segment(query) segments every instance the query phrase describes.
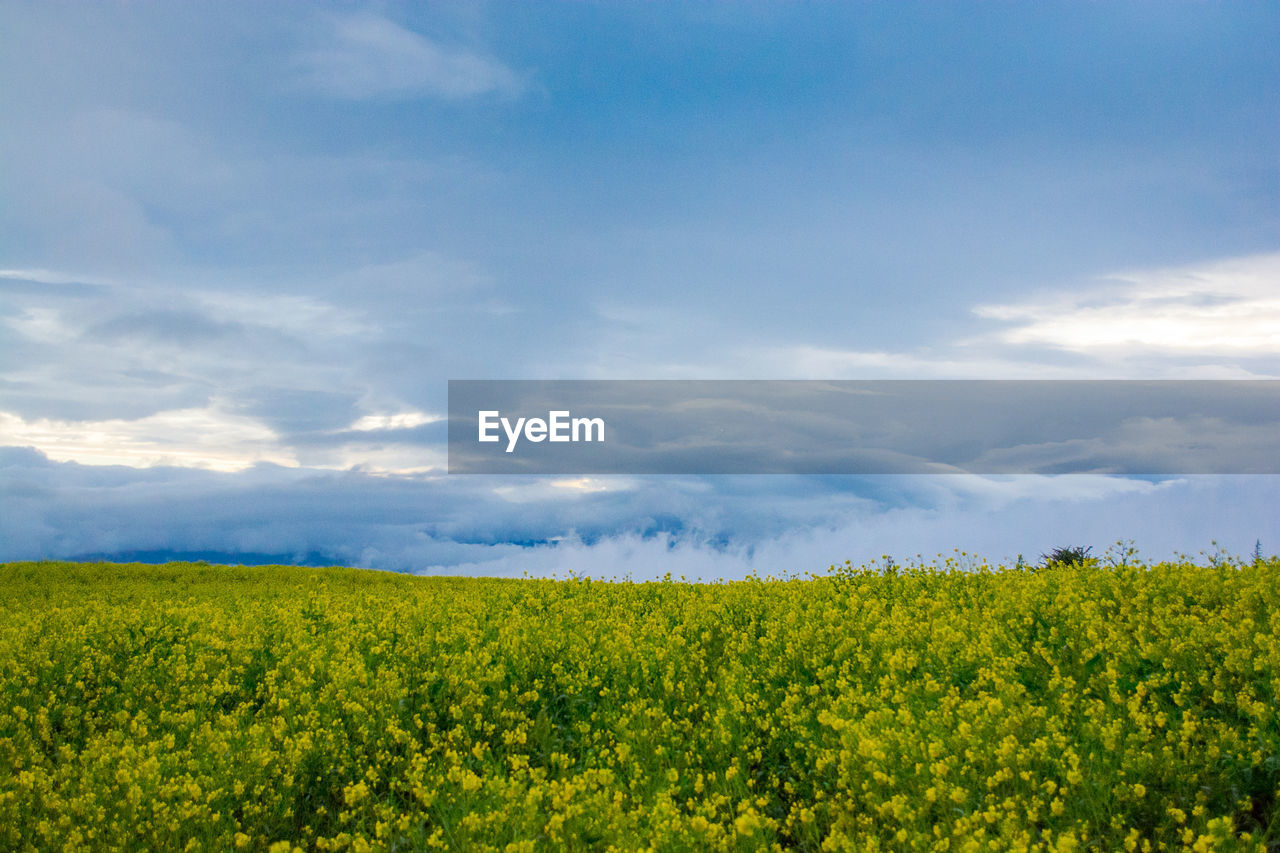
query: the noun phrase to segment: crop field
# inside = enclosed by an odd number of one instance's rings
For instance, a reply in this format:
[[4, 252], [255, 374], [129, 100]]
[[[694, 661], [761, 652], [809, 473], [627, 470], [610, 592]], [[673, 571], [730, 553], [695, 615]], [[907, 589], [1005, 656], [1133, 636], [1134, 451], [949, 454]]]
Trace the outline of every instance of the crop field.
[[0, 565], [0, 849], [11, 850], [951, 850], [1274, 850], [1280, 848], [1280, 561], [1274, 560], [1004, 568], [956, 564], [868, 569], [847, 566], [803, 579], [709, 584], [426, 578], [333, 568], [17, 563]]

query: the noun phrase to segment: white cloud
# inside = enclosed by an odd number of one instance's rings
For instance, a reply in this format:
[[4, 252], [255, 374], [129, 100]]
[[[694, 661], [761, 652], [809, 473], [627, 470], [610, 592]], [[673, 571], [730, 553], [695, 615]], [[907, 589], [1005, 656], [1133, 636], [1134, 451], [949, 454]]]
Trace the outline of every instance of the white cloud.
[[614, 476], [606, 477], [595, 477], [583, 476], [554, 479], [541, 478], [514, 484], [510, 483], [494, 487], [492, 492], [507, 503], [535, 503], [548, 500], [573, 499], [589, 495], [635, 490], [637, 482], [632, 478]]
[[51, 285], [78, 284], [111, 285], [117, 283], [113, 279], [97, 276], [79, 275], [62, 271], [39, 268], [29, 269], [0, 269], [0, 279], [27, 281]]
[[1270, 379], [1280, 372], [1280, 253], [1226, 259], [1194, 266], [1122, 273], [1100, 277], [1092, 286], [1050, 293], [1020, 302], [977, 306], [974, 315], [1011, 324], [1004, 330], [905, 351], [827, 347], [808, 344], [743, 347], [734, 351], [732, 358], [710, 370], [668, 365], [663, 373], [703, 378], [852, 379]]
[[1165, 480], [1160, 482], [1098, 474], [1075, 474], [1068, 476], [1051, 476], [1024, 474], [1006, 475], [988, 475], [954, 474], [935, 480], [929, 493], [939, 505], [956, 507], [966, 503], [996, 510], [1024, 501], [1049, 501], [1072, 502], [1101, 500], [1126, 495], [1148, 495], [1163, 489], [1174, 487], [1185, 480]]
[[1251, 369], [1234, 363], [1187, 363], [1185, 359], [1165, 357], [1142, 360], [1093, 359], [1074, 354], [1068, 359], [1049, 360], [1041, 353], [1030, 359], [1021, 349], [999, 342], [986, 341], [982, 354], [974, 354], [974, 340], [953, 345], [908, 351], [846, 349], [808, 345], [755, 346], [732, 350], [732, 358], [712, 366], [691, 364], [665, 365], [651, 372], [662, 378], [867, 380], [876, 379], [989, 379], [1012, 380], [1124, 379], [1265, 379], [1277, 377], [1271, 371]]
[[92, 421], [70, 421], [41, 418], [28, 420], [10, 413], [0, 412], [0, 445], [35, 447], [54, 461], [71, 461], [91, 465], [123, 465], [131, 467], [180, 466], [228, 472], [242, 470], [262, 461], [292, 467], [298, 463], [289, 449], [280, 447], [274, 432], [255, 420], [221, 411], [215, 407], [165, 411], [135, 420], [115, 419]]
[[53, 345], [70, 340], [75, 334], [57, 309], [36, 306], [25, 309], [20, 313], [8, 318], [4, 322], [19, 335], [31, 341]]
[[323, 43], [298, 53], [295, 58], [303, 85], [320, 93], [340, 98], [357, 99], [376, 97], [409, 98], [430, 95], [451, 99], [462, 99], [488, 94], [517, 95], [525, 87], [519, 76], [499, 62], [466, 50], [442, 46], [383, 17], [363, 14], [349, 17], [331, 17]]
[[429, 424], [442, 420], [442, 416], [415, 411], [390, 414], [377, 414], [365, 415], [353, 423], [349, 428], [354, 431], [366, 431], [408, 429]]
[[980, 306], [974, 310], [977, 316], [1010, 322], [1015, 325], [995, 336], [999, 342], [1015, 345], [1043, 345], [1075, 352], [1119, 356], [1131, 353], [1222, 355], [1265, 357], [1280, 355], [1280, 252], [1226, 260], [1194, 266], [1122, 273], [1106, 277], [1096, 286], [1016, 303]]
[[1215, 540], [1230, 553], [1247, 554], [1258, 537], [1265, 545], [1277, 538], [1277, 523], [1266, 510], [1277, 494], [1278, 477], [1192, 477], [1158, 483], [1092, 476], [983, 478], [957, 477], [929, 478], [930, 487], [943, 495], [955, 487], [955, 498], [934, 507], [861, 508], [828, 525], [801, 525], [766, 537], [740, 536], [727, 545], [686, 533], [648, 536], [625, 532], [586, 543], [572, 535], [513, 552], [496, 546], [480, 559], [452, 564], [429, 563], [416, 569], [425, 573], [474, 574], [497, 576], [588, 576], [599, 579], [653, 580], [669, 572], [675, 579], [711, 581], [756, 575], [778, 577], [823, 574], [827, 567], [850, 559], [854, 565], [871, 564], [890, 554], [898, 563], [931, 562], [951, 557], [961, 567], [983, 563], [1011, 565], [1021, 556], [1034, 564], [1042, 553], [1058, 546], [1090, 546], [1100, 558], [1116, 543], [1134, 542], [1142, 559], [1168, 559], [1212, 548]]
[[904, 352], [846, 349], [805, 345], [754, 348], [741, 351], [735, 361], [737, 372], [757, 378], [802, 379], [878, 379], [888, 378], [953, 379], [1054, 379], [1081, 378], [1081, 369], [1077, 366], [1030, 361], [996, 355], [976, 357], [948, 352]]
[[375, 334], [378, 330], [376, 326], [364, 320], [360, 311], [345, 309], [320, 299], [299, 295], [219, 291], [204, 291], [191, 294], [193, 299], [213, 319], [280, 330], [307, 339], [317, 337], [337, 337]]
[[416, 476], [445, 473], [447, 466], [447, 455], [441, 450], [423, 446], [376, 443], [348, 442], [332, 448], [320, 450], [309, 448], [297, 450], [300, 462], [310, 468], [325, 470], [353, 471], [378, 476]]
[[[215, 403], [201, 408], [173, 409], [134, 419], [72, 420], [45, 418], [28, 419], [12, 413], [0, 412], [0, 446], [32, 446], [52, 460], [87, 465], [122, 465], [137, 468], [168, 466], [227, 472], [241, 471], [263, 462], [293, 468], [302, 466], [319, 470], [355, 470], [366, 474], [404, 476], [444, 472], [447, 462], [443, 451], [417, 445], [380, 441], [351, 441], [332, 446], [297, 447], [256, 418], [228, 412]], [[395, 428], [394, 424], [420, 425], [440, 419], [418, 413], [361, 419], [370, 423], [377, 421], [390, 426], [367, 426], [368, 430]]]
[[[907, 351], [850, 349], [803, 344], [750, 346], [725, 350], [729, 357], [679, 361], [643, 361], [633, 356], [597, 363], [589, 378], [821, 380], [929, 379], [1065, 380], [1070, 379], [1280, 379], [1280, 365], [1275, 369], [1214, 360], [1192, 361], [1181, 353], [1154, 354], [1144, 359], [1094, 359], [1083, 353], [1037, 355], [1030, 359], [1023, 348], [984, 338]], [[973, 352], [980, 345], [983, 355]]]

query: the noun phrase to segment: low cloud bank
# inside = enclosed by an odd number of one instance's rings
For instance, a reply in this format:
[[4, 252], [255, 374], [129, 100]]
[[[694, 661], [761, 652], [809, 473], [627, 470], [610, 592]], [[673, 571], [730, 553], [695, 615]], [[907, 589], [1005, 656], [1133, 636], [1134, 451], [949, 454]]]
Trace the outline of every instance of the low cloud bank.
[[624, 577], [641, 580], [671, 576], [707, 580], [823, 572], [831, 563], [873, 561], [888, 553], [900, 562], [963, 551], [995, 561], [1033, 560], [1054, 546], [1091, 545], [1098, 554], [1119, 540], [1132, 541], [1147, 559], [1216, 549], [1247, 555], [1259, 538], [1269, 553], [1280, 543], [1280, 522], [1270, 510], [1280, 502], [1280, 476], [1188, 477], [1157, 481], [1103, 476], [913, 477], [662, 477], [561, 480], [489, 477], [396, 477], [263, 465], [236, 474], [160, 467], [142, 469], [54, 462], [28, 447], [0, 449], [0, 489], [6, 509], [0, 520], [0, 559], [206, 559], [223, 562], [333, 564], [434, 574]]

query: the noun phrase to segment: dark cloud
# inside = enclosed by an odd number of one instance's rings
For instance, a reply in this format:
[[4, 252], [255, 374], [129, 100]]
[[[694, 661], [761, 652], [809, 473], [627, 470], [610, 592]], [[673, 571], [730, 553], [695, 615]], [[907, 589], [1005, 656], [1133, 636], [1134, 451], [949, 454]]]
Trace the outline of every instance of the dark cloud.
[[1164, 556], [1211, 547], [1211, 539], [1245, 554], [1255, 542], [1280, 543], [1280, 521], [1265, 510], [1280, 498], [1280, 477], [1193, 478], [1159, 482], [1090, 477], [1036, 478], [816, 478], [773, 476], [604, 480], [581, 483], [600, 492], [541, 478], [471, 476], [435, 478], [386, 477], [261, 465], [235, 475], [162, 467], [144, 469], [54, 463], [29, 448], [2, 448], [0, 452], [0, 490], [6, 510], [0, 518], [0, 560], [37, 558], [161, 560], [194, 557], [233, 562], [339, 564], [408, 571], [544, 574], [592, 565], [595, 575], [661, 576], [668, 568], [664, 553], [679, 563], [736, 576], [760, 568], [804, 573], [842, 559], [871, 560], [886, 552], [904, 556], [966, 548], [997, 558], [1078, 542], [1102, 548], [1118, 539], [1133, 539]]

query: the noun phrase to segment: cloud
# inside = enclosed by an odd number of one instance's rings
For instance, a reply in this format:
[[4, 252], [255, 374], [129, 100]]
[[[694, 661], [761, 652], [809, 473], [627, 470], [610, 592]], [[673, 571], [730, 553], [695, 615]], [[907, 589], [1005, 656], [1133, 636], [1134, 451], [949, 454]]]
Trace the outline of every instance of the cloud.
[[176, 466], [235, 472], [260, 462], [294, 466], [298, 462], [287, 449], [280, 447], [276, 434], [256, 420], [230, 414], [215, 407], [166, 411], [134, 420], [62, 421], [45, 418], [29, 420], [0, 411], [0, 445], [35, 447], [51, 459], [93, 465], [120, 465], [136, 467]]
[[391, 414], [372, 414], [363, 416], [349, 426], [349, 430], [364, 432], [386, 430], [396, 430], [409, 429], [441, 421], [443, 416], [429, 414], [422, 412], [411, 411]]
[[1230, 355], [1274, 358], [1280, 356], [1280, 252], [1225, 260], [1192, 266], [1123, 273], [1108, 276], [1094, 286], [1013, 303], [978, 306], [976, 316], [1013, 323], [1012, 327], [994, 336], [1000, 342], [1015, 345], [1040, 345], [1115, 359], [1133, 353]]
[[362, 317], [364, 312], [335, 305], [325, 300], [305, 295], [275, 293], [260, 293], [240, 291], [196, 290], [190, 295], [193, 301], [218, 321], [250, 324], [268, 330], [306, 337], [347, 337], [377, 333], [377, 326]]
[[[900, 563], [952, 557], [963, 567], [984, 560], [1011, 566], [1020, 555], [1030, 563], [1055, 546], [1090, 545], [1099, 556], [1119, 542], [1133, 542], [1144, 559], [1165, 559], [1220, 548], [1237, 555], [1249, 553], [1258, 538], [1274, 552], [1280, 528], [1260, 507], [1280, 493], [1279, 478], [1193, 478], [1155, 483], [1117, 478], [1069, 477], [957, 478], [929, 479], [941, 500], [930, 506], [890, 507], [865, 505], [828, 524], [796, 525], [767, 536], [737, 535], [728, 540], [682, 531], [644, 535], [626, 531], [589, 542], [572, 536], [515, 552], [486, 554], [483, 560], [428, 566], [424, 573], [477, 574], [500, 576], [587, 576], [604, 579], [653, 580], [669, 572], [673, 577], [704, 581], [759, 576], [792, 577], [823, 573], [829, 566], [850, 559], [854, 565], [872, 563], [889, 554]], [[1224, 506], [1224, 511], [1205, 514], [1205, 506]]]
[[888, 378], [937, 379], [1064, 379], [1081, 378], [1083, 366], [1019, 358], [1012, 354], [991, 353], [978, 356], [941, 349], [930, 351], [899, 351], [844, 349], [800, 344], [796, 345], [749, 348], [740, 351], [736, 363], [753, 378], [824, 379]]
[[1259, 379], [1280, 378], [1280, 365], [1270, 371], [1263, 365], [1253, 368], [1237, 363], [1222, 363], [1173, 352], [1134, 354], [1127, 360], [1097, 358], [1098, 352], [1087, 350], [1068, 353], [1064, 359], [1062, 352], [1027, 352], [1027, 347], [1010, 343], [985, 341], [980, 355], [974, 353], [976, 341], [960, 341], [951, 346], [941, 345], [915, 351], [863, 350], [805, 345], [761, 347], [740, 350], [729, 373], [752, 378], [823, 379], [987, 379], [1018, 380], [1141, 379]]
[[535, 503], [550, 500], [570, 500], [588, 494], [593, 494], [634, 490], [638, 483], [633, 479], [622, 477], [584, 477], [530, 478], [523, 482], [500, 485], [493, 488], [493, 493], [504, 501], [511, 503]]
[[382, 17], [369, 14], [328, 17], [325, 33], [319, 44], [298, 52], [294, 57], [300, 84], [314, 92], [342, 99], [390, 98], [403, 99], [431, 96], [457, 100], [492, 94], [515, 96], [523, 90], [524, 84], [518, 75], [500, 62], [464, 49], [444, 46]]
[[[46, 284], [0, 279], [0, 326], [7, 327], [6, 345], [0, 356], [0, 410], [31, 420], [42, 418], [63, 421], [131, 420], [171, 410], [202, 408], [215, 392], [234, 404], [263, 385], [300, 390], [351, 391], [360, 388], [350, 364], [349, 348], [356, 337], [374, 331], [358, 312], [342, 309], [318, 298], [281, 294], [181, 291], [159, 284]], [[4, 288], [4, 281], [13, 281], [22, 287]]]
[[0, 278], [5, 280], [46, 285], [79, 286], [111, 285], [117, 283], [114, 279], [103, 277], [85, 276], [54, 270], [40, 268], [36, 269], [0, 269]]
[[[311, 133], [311, 144], [281, 144], [268, 138], [243, 136], [234, 119], [202, 117], [144, 102], [125, 108], [73, 104], [34, 121], [14, 121], [0, 137], [0, 158], [13, 166], [6, 173], [6, 204], [0, 207], [0, 265], [34, 280], [65, 281], [60, 269], [93, 270], [89, 283], [136, 280], [140, 276], [197, 289], [205, 273], [216, 271], [218, 288], [252, 285], [259, 290], [301, 289], [340, 271], [369, 266], [369, 283], [376, 286], [399, 272], [394, 265], [419, 257], [426, 266], [431, 248], [416, 241], [454, 222], [502, 181], [502, 171], [482, 162], [472, 150], [441, 152], [419, 146], [347, 145], [348, 132]], [[431, 200], [452, 196], [460, 203], [437, 206]], [[445, 270], [451, 284], [459, 280], [455, 270]]]
[[[308, 293], [221, 286], [207, 279], [180, 290], [160, 284], [38, 269], [0, 270], [0, 323], [10, 330], [7, 353], [0, 354], [0, 412], [7, 413], [11, 442], [40, 448], [55, 459], [100, 464], [163, 464], [241, 470], [262, 461], [320, 469], [349, 468], [384, 475], [431, 473], [444, 467], [442, 432], [429, 432], [443, 406], [444, 378], [451, 373], [511, 370], [489, 340], [512, 340], [508, 324], [494, 320], [486, 337], [472, 301], [499, 292], [485, 271], [433, 251], [420, 251], [333, 271]], [[976, 339], [895, 351], [780, 344], [721, 348], [716, 360], [678, 369], [638, 352], [634, 358], [654, 375], [738, 378], [999, 378], [1003, 379], [1266, 378], [1266, 360], [1160, 350], [1101, 360], [1092, 354], [1009, 342], [996, 337], [978, 352]], [[1188, 279], [1266, 300], [1266, 277], [1280, 255], [1220, 261]], [[1103, 471], [1132, 449], [1122, 441], [1119, 450], [1068, 445], [1017, 448], [1018, 458], [1052, 466], [1055, 460], [1096, 459]], [[577, 346], [572, 338], [540, 351], [544, 366]], [[1168, 436], [1168, 452], [1196, 444], [1193, 432]], [[236, 444], [212, 452], [210, 435], [234, 435]], [[168, 422], [185, 425], [159, 443], [155, 429]], [[119, 436], [122, 443], [113, 451], [103, 436]], [[1031, 436], [1014, 443], [1029, 445], [1045, 441]]]
[[4, 415], [2, 443], [36, 447], [54, 459], [102, 465], [182, 465], [226, 471], [241, 470], [264, 461], [320, 469], [351, 469], [384, 475], [419, 474], [444, 469], [443, 429], [436, 429], [445, 386], [438, 361], [421, 345], [426, 333], [447, 334], [467, 325], [451, 319], [450, 311], [467, 312], [450, 294], [472, 295], [486, 286], [486, 278], [468, 265], [429, 251], [333, 272], [308, 293], [194, 282], [182, 288], [143, 277], [112, 278], [36, 269], [7, 269], [0, 276], [0, 329], [9, 333], [0, 356], [0, 412]]
[[1192, 413], [1178, 417], [1130, 417], [1102, 435], [1056, 441], [1031, 442], [987, 451], [973, 464], [977, 470], [1032, 471], [1047, 473], [1080, 471], [1177, 471], [1193, 473], [1212, 471], [1256, 472], [1276, 458], [1276, 424], [1235, 422], [1227, 418]]
[[441, 435], [423, 434], [418, 428], [444, 422], [442, 417], [417, 412], [362, 416], [348, 429], [333, 429], [334, 410], [350, 409], [350, 401], [327, 394], [302, 394], [284, 389], [272, 395], [269, 389], [257, 389], [267, 397], [258, 400], [216, 401], [204, 407], [162, 411], [139, 418], [94, 420], [29, 419], [0, 410], [0, 445], [30, 447], [53, 460], [93, 466], [182, 467], [234, 473], [264, 463], [288, 467], [357, 471], [381, 475], [443, 473], [447, 463]]
[[700, 370], [694, 365], [665, 365], [660, 375], [679, 378], [878, 379], [1280, 379], [1280, 252], [1222, 259], [1189, 266], [1134, 271], [1097, 277], [1084, 287], [1044, 292], [1038, 297], [1010, 303], [978, 305], [970, 310], [975, 317], [1007, 324], [1008, 328], [900, 350], [847, 348], [800, 343], [735, 347], [731, 358]]
[[54, 462], [34, 450], [0, 449], [0, 487], [7, 509], [0, 517], [0, 560], [91, 557], [156, 560], [184, 557], [239, 562], [306, 562], [449, 574], [630, 576], [639, 581], [671, 574], [710, 579], [817, 572], [848, 558], [859, 564], [890, 553], [900, 561], [960, 549], [996, 560], [1032, 559], [1055, 546], [1092, 545], [1098, 553], [1119, 539], [1131, 540], [1150, 558], [1209, 549], [1214, 539], [1238, 555], [1250, 552], [1257, 538], [1269, 552], [1280, 542], [1280, 523], [1270, 510], [1280, 499], [1280, 477], [1190, 477], [1158, 481], [1095, 476], [815, 478], [771, 477], [667, 478], [598, 478], [582, 484], [531, 481], [525, 478], [393, 476], [260, 465], [232, 474], [173, 467], [130, 468]]
[[201, 339], [216, 339], [241, 335], [245, 331], [240, 324], [217, 321], [200, 312], [185, 310], [168, 310], [162, 309], [123, 313], [89, 327], [85, 333], [98, 340], [107, 341], [148, 339], [159, 342], [186, 345]]

